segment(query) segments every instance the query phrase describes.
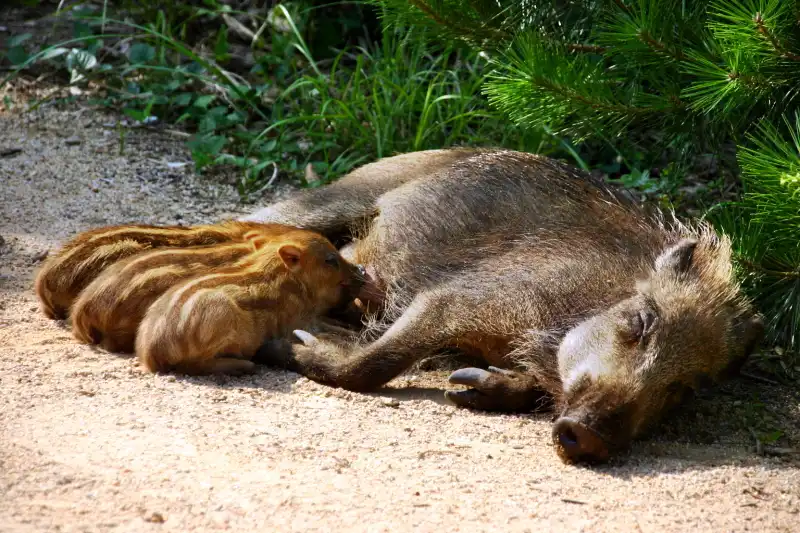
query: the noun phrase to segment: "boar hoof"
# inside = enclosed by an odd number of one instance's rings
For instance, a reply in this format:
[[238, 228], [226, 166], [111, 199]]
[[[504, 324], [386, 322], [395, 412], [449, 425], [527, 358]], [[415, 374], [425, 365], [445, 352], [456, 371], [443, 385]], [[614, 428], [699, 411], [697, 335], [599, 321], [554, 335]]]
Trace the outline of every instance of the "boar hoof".
[[467, 390], [445, 390], [445, 398], [458, 407], [489, 411], [525, 411], [544, 406], [543, 402], [544, 394], [533, 378], [521, 373], [489, 366], [488, 370], [473, 368], [466, 368], [455, 371], [450, 376], [448, 381], [452, 384], [472, 387]]
[[492, 374], [488, 371], [477, 368], [464, 368], [456, 371], [451, 374], [448, 381], [452, 384], [471, 386], [477, 387], [483, 385], [491, 378]]
[[311, 346], [316, 345], [318, 341], [316, 337], [310, 333], [300, 329], [292, 331], [294, 335], [307, 346]]

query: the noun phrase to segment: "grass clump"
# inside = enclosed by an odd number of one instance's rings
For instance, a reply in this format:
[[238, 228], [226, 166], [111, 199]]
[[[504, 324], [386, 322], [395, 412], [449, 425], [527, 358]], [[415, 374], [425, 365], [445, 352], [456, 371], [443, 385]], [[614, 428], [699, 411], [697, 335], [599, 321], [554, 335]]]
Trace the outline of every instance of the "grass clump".
[[[383, 28], [380, 38], [335, 50], [320, 60], [315, 59], [306, 41], [315, 9], [303, 2], [280, 4], [260, 18], [211, 1], [200, 7], [154, 9], [150, 7], [113, 12], [108, 4], [99, 12], [74, 7], [67, 13], [73, 21], [73, 37], [32, 52], [25, 45], [29, 35], [15, 36], [5, 58], [16, 66], [4, 82], [42, 62], [63, 70], [71, 87], [91, 90], [95, 102], [121, 111], [135, 124], [169, 123], [189, 133], [188, 143], [197, 171], [216, 166], [234, 166], [240, 170], [239, 190], [246, 198], [272, 184], [277, 173], [306, 185], [304, 170], [310, 163], [319, 179], [315, 184], [326, 183], [367, 162], [397, 153], [459, 145], [479, 146], [494, 145], [540, 152], [559, 148], [551, 137], [542, 132], [521, 132], [490, 111], [481, 90], [488, 72], [488, 62], [479, 54], [460, 46], [431, 44], [422, 31], [403, 27]], [[203, 39], [189, 39], [193, 25], [216, 22], [217, 30], [205, 30]], [[250, 40], [243, 45], [242, 33]]]

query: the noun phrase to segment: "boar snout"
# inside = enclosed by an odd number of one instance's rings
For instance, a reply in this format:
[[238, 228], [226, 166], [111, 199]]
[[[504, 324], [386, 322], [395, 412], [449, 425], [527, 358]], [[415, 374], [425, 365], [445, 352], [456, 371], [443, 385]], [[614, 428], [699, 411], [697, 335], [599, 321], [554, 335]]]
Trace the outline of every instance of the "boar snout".
[[559, 455], [565, 462], [574, 463], [599, 463], [606, 462], [610, 456], [609, 446], [600, 434], [585, 424], [569, 416], [562, 416], [555, 422], [552, 433], [553, 440]]

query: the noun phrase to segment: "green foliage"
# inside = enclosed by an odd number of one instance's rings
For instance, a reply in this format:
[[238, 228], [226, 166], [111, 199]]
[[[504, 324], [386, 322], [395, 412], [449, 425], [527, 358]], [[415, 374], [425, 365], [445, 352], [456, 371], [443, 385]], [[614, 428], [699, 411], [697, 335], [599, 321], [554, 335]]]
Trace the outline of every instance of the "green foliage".
[[795, 348], [800, 344], [800, 308], [797, 304], [800, 298], [800, 114], [796, 114], [794, 124], [786, 120], [781, 130], [766, 120], [761, 122], [749, 137], [750, 144], [740, 150], [739, 157], [745, 189], [743, 196], [736, 204], [712, 211], [711, 218], [734, 238], [741, 273], [753, 295], [766, 315], [770, 337], [780, 345]]
[[8, 39], [7, 44], [8, 49], [6, 56], [12, 65], [19, 65], [25, 63], [29, 57], [22, 44], [33, 36], [29, 33], [24, 33], [12, 37]]
[[[304, 37], [313, 12], [300, 3], [280, 4], [265, 17], [258, 37], [250, 44], [255, 64], [246, 72], [235, 73], [222, 65], [231, 57], [232, 41], [223, 16], [235, 13], [227, 6], [208, 0], [205, 7], [187, 7], [183, 2], [160, 10], [146, 4], [134, 19], [142, 23], [78, 11], [75, 38], [25, 56], [17, 70], [43, 61], [68, 71], [71, 85], [86, 88], [91, 81], [107, 89], [99, 103], [119, 109], [133, 122], [145, 125], [158, 122], [175, 124], [192, 133], [188, 142], [197, 170], [221, 164], [241, 168], [240, 192], [248, 196], [270, 183], [274, 168], [303, 183], [306, 164], [312, 164], [323, 184], [366, 162], [395, 153], [457, 145], [500, 145], [529, 150], [545, 150], [553, 140], [540, 132], [524, 133], [487, 111], [486, 99], [480, 92], [489, 68], [487, 61], [465, 47], [429, 45], [418, 31], [402, 27], [384, 30], [379, 43], [336, 52], [318, 63]], [[207, 40], [203, 54], [182, 38], [191, 24], [210, 17], [222, 22]], [[100, 58], [103, 45], [123, 37], [131, 44], [112, 61]], [[23, 35], [14, 46], [23, 45]]]
[[[797, 60], [788, 47], [795, 43], [798, 32], [791, 24], [796, 2], [769, 0], [686, 2], [657, 0], [557, 2], [532, 3], [509, 0], [494, 2], [416, 0], [412, 2], [386, 0], [377, 2], [390, 7], [399, 19], [416, 21], [453, 38], [463, 39], [491, 55], [494, 69], [486, 89], [491, 102], [519, 125], [537, 128], [547, 125], [559, 134], [571, 136], [578, 140], [600, 138], [618, 145], [629, 143], [632, 135], [641, 146], [629, 149], [643, 149], [655, 158], [668, 149], [674, 157], [691, 158], [694, 154], [710, 150], [762, 116], [777, 117], [793, 106], [798, 78]], [[644, 135], [655, 130], [661, 135]]]
[[482, 72], [485, 62], [476, 56], [449, 49], [431, 50], [406, 30], [400, 28], [384, 35], [383, 44], [371, 50], [363, 49], [355, 56], [339, 55], [325, 74], [309, 74], [296, 81], [281, 94], [279, 102], [294, 102], [284, 108], [288, 113], [277, 119], [303, 121], [302, 135], [317, 152], [318, 159], [324, 162], [319, 167], [327, 180], [368, 161], [395, 153], [468, 143], [472, 145], [499, 144], [534, 149], [541, 148], [541, 134], [525, 135], [515, 129], [508, 130], [502, 121], [485, 111], [480, 92], [484, 79]]

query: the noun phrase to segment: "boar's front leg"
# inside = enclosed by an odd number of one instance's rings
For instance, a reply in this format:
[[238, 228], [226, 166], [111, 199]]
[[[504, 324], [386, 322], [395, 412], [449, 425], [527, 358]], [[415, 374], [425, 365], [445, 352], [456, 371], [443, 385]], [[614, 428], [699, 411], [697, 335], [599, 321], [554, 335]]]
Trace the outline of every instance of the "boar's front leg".
[[449, 376], [449, 383], [456, 385], [464, 385], [471, 388], [464, 390], [449, 390], [445, 392], [445, 397], [456, 406], [487, 411], [524, 412], [549, 408], [551, 403], [549, 397], [543, 389], [537, 379], [532, 376], [522, 373], [490, 366], [487, 370], [476, 368], [466, 368], [455, 371]]
[[261, 354], [260, 359], [299, 373], [317, 382], [354, 391], [366, 391], [373, 390], [386, 383], [407, 369], [415, 362], [448, 344], [457, 333], [453, 330], [457, 325], [448, 311], [447, 301], [450, 295], [445, 291], [438, 291], [434, 294], [422, 293], [416, 297], [402, 315], [375, 341], [366, 345], [340, 344], [319, 339], [304, 331], [295, 331], [296, 336], [305, 344], [295, 344], [290, 353], [278, 350], [268, 354]]
[[[433, 294], [419, 294], [405, 311], [379, 339], [366, 345], [339, 344], [319, 339], [304, 331], [295, 332], [304, 344], [294, 346], [291, 351], [276, 350], [261, 354], [260, 359], [266, 363], [284, 367], [320, 383], [356, 391], [373, 390], [389, 381], [407, 369], [415, 362], [441, 348], [452, 345], [465, 334], [463, 322], [450, 312], [454, 297], [450, 292], [440, 290]], [[481, 410], [529, 411], [543, 405], [544, 393], [535, 378], [520, 373], [490, 367], [489, 372], [479, 369], [463, 369], [450, 376], [451, 383], [474, 387], [466, 391], [449, 391], [446, 395], [454, 404]]]

